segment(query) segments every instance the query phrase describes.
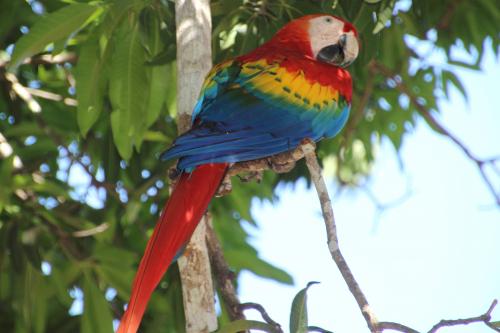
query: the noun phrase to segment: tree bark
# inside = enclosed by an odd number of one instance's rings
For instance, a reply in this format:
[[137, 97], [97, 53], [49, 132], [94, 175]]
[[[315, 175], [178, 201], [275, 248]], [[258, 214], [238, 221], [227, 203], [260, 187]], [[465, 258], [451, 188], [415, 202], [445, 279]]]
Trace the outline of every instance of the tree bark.
[[[197, 99], [205, 76], [212, 66], [211, 47], [211, 18], [209, 0], [179, 0], [175, 1], [176, 21], [177, 55], [177, 105], [179, 133], [185, 132], [190, 126], [192, 111]], [[184, 307], [187, 333], [203, 333], [217, 330], [217, 319], [214, 302], [214, 290], [209, 258], [206, 243], [206, 218], [202, 218], [187, 247], [184, 254], [178, 261], [182, 283]]]

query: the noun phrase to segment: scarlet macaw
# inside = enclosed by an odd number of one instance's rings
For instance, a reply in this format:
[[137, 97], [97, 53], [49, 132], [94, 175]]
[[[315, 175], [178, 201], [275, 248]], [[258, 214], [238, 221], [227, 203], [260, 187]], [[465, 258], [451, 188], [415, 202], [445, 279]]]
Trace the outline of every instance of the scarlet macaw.
[[349, 114], [352, 91], [352, 79], [346, 68], [357, 56], [359, 47], [357, 32], [353, 25], [335, 16], [321, 14], [305, 16], [292, 21], [279, 30], [272, 39], [249, 53], [215, 66], [206, 78], [192, 116], [192, 129], [175, 140], [172, 147], [163, 154], [164, 159], [179, 158], [177, 167], [181, 173], [179, 181], [164, 208], [158, 223], [148, 244], [133, 283], [131, 297], [127, 308], [117, 333], [136, 333], [149, 299], [176, 254], [188, 241], [220, 184], [230, 164], [267, 157], [296, 148], [303, 139], [308, 138], [317, 141], [323, 138], [336, 136], [345, 124]]

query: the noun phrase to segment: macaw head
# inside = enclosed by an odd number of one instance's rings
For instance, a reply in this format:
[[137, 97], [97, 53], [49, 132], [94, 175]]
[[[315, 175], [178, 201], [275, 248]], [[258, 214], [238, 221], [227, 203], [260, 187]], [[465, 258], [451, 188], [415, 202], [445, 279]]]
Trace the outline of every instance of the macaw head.
[[268, 43], [274, 44], [282, 49], [287, 49], [294, 52], [300, 52], [306, 56], [311, 57], [318, 61], [341, 67], [345, 67], [352, 63], [357, 57], [359, 50], [358, 34], [354, 26], [350, 23], [333, 15], [317, 14], [306, 16], [293, 20], [282, 28]]

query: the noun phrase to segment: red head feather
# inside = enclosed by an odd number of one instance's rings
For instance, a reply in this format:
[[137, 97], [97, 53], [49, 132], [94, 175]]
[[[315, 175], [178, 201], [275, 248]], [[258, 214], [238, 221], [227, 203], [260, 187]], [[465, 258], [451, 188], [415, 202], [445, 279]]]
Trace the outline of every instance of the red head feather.
[[243, 62], [265, 59], [270, 63], [277, 59], [287, 58], [288, 59], [280, 64], [285, 67], [291, 72], [302, 70], [311, 83], [318, 82], [323, 85], [329, 85], [336, 89], [349, 101], [351, 100], [352, 90], [352, 81], [349, 72], [343, 68], [320, 62], [315, 59], [312, 51], [309, 31], [310, 21], [316, 17], [329, 16], [344, 23], [343, 31], [348, 32], [352, 31], [357, 38], [358, 35], [356, 29], [352, 24], [338, 17], [332, 15], [318, 14], [314, 14], [301, 17], [290, 22], [278, 31], [273, 38], [253, 51], [236, 59]]
[[261, 46], [265, 48], [283, 48], [289, 51], [295, 51], [306, 56], [312, 56], [312, 52], [310, 43], [309, 28], [309, 22], [316, 17], [329, 16], [344, 23], [344, 32], [348, 32], [352, 31], [357, 38], [358, 34], [356, 28], [350, 23], [339, 17], [333, 15], [317, 14], [313, 14], [311, 15], [304, 16], [290, 22], [278, 31], [273, 38]]

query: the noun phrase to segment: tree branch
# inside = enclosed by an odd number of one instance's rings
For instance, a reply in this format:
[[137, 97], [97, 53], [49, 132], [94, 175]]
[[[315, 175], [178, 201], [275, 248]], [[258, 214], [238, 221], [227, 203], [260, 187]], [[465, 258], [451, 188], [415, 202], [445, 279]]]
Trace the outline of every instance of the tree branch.
[[375, 84], [375, 61], [371, 60], [367, 65], [368, 78], [367, 78], [364, 91], [362, 96], [357, 106], [353, 111], [351, 116], [343, 132], [343, 137], [345, 138], [343, 143], [344, 147], [350, 140], [355, 130], [365, 114], [365, 111], [372, 95]]
[[[46, 65], [58, 65], [66, 63], [71, 63], [73, 64], [77, 62], [78, 56], [74, 53], [69, 52], [67, 53], [61, 53], [56, 55], [48, 54], [43, 54], [30, 57], [24, 60], [22, 64]], [[10, 61], [0, 61], [0, 68], [6, 68], [10, 62]]]
[[225, 305], [230, 319], [232, 321], [242, 319], [246, 319], [241, 310], [241, 304], [238, 297], [233, 282], [236, 276], [231, 271], [224, 257], [221, 245], [210, 223], [208, 223], [206, 231], [207, 243], [210, 258], [216, 282], [219, 288], [221, 298]]
[[447, 6], [447, 8], [444, 14], [439, 21], [436, 27], [439, 30], [444, 30], [448, 29], [451, 22], [455, 13], [456, 9], [458, 6], [462, 1], [463, 0], [457, 0], [453, 1], [450, 1]]
[[19, 82], [17, 78], [13, 73], [9, 73], [5, 72], [4, 75], [6, 80], [10, 83], [10, 87], [13, 92], [20, 98], [24, 101], [30, 110], [34, 113], [41, 113], [41, 108], [40, 104], [36, 101], [26, 87], [25, 87]]
[[244, 303], [239, 306], [240, 311], [251, 309], [258, 311], [261, 315], [265, 322], [273, 326], [277, 332], [283, 332], [280, 324], [274, 321], [268, 314], [262, 305], [255, 303], [247, 302], [249, 303]]
[[[39, 97], [48, 100], [63, 102], [65, 105], [72, 106], [77, 106], [77, 101], [73, 98], [67, 97], [51, 92], [39, 89], [32, 88], [23, 86], [19, 81], [16, 75], [12, 73], [6, 72], [2, 70], [0, 73], [5, 79], [9, 83], [11, 91], [25, 102], [30, 110], [35, 113], [39, 113], [42, 110], [40, 105], [36, 99], [33, 96]], [[0, 70], [2, 68], [1, 63], [0, 65]]]
[[362, 313], [371, 332], [375, 333], [380, 331], [378, 328], [378, 322], [366, 298], [359, 285], [355, 279], [348, 265], [341, 252], [339, 245], [334, 214], [331, 204], [331, 200], [328, 193], [327, 187], [321, 172], [321, 168], [316, 157], [315, 150], [315, 145], [309, 140], [305, 140], [303, 144], [301, 145], [311, 177], [317, 191], [321, 206], [322, 212], [326, 227], [328, 247], [332, 257], [335, 262], [357, 303]]
[[483, 314], [479, 316], [475, 317], [468, 318], [462, 319], [446, 320], [442, 320], [438, 323], [433, 326], [427, 333], [433, 333], [437, 332], [440, 328], [462, 325], [467, 325], [473, 323], [481, 323], [481, 322], [485, 324], [496, 332], [500, 332], [500, 329], [490, 324], [491, 318], [491, 314], [498, 302], [495, 298], [491, 304], [487, 311]]
[[402, 93], [408, 96], [411, 102], [416, 108], [418, 112], [427, 122], [431, 126], [439, 133], [447, 137], [459, 147], [468, 158], [476, 164], [481, 175], [489, 190], [494, 197], [496, 205], [500, 206], [500, 192], [496, 190], [492, 181], [488, 176], [485, 168], [490, 165], [495, 171], [497, 162], [500, 161], [500, 157], [487, 159], [481, 159], [475, 156], [465, 144], [442, 125], [402, 80], [397, 80], [393, 78], [398, 75], [390, 69], [378, 62], [375, 62], [375, 67], [379, 73], [380, 73], [388, 79], [393, 79], [398, 90]]
[[[321, 168], [318, 162], [315, 152], [315, 146], [313, 142], [309, 140], [303, 140], [300, 148], [303, 150], [307, 166], [319, 197], [323, 216], [326, 227], [328, 247], [330, 251], [331, 255], [356, 301], [362, 313], [371, 332], [376, 333], [382, 332], [385, 330], [393, 330], [405, 333], [418, 333], [420, 332], [403, 324], [392, 322], [379, 322], [376, 318], [366, 298], [350, 269], [340, 250], [336, 228], [335, 218], [326, 184], [321, 173]], [[481, 322], [496, 332], [500, 332], [500, 328], [491, 323], [491, 314], [497, 304], [497, 300], [494, 300], [486, 312], [480, 316], [462, 319], [448, 320], [442, 320], [431, 328], [428, 333], [436, 333], [440, 328]]]
[[33, 88], [25, 87], [25, 88], [31, 95], [39, 97], [45, 99], [54, 101], [58, 101], [62, 102], [66, 105], [71, 106], [77, 106], [77, 102], [75, 99], [67, 97], [47, 91]]
[[[0, 159], [6, 159], [10, 157], [14, 152], [14, 150], [4, 135], [0, 132]], [[14, 155], [13, 160], [13, 165], [14, 169], [20, 169], [24, 166], [23, 165], [22, 161], [18, 155]]]
[[401, 205], [407, 201], [413, 194], [412, 190], [408, 184], [404, 193], [400, 194], [397, 198], [387, 202], [382, 202], [376, 195], [370, 187], [368, 183], [359, 185], [360, 188], [370, 200], [374, 206], [375, 210], [374, 217], [374, 225], [378, 222], [383, 213], [389, 210]]
[[402, 324], [393, 322], [380, 322], [378, 323], [378, 327], [381, 331], [388, 330], [392, 330], [404, 333], [420, 333], [420, 332], [412, 328]]

